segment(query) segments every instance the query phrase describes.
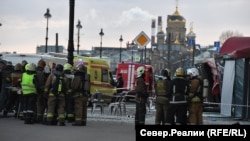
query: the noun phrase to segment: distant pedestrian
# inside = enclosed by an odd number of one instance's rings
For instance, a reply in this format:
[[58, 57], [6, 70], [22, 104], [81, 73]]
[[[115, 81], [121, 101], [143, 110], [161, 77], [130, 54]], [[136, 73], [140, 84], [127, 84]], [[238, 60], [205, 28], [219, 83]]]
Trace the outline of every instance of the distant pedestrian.
[[168, 111], [167, 115], [166, 124], [171, 125], [186, 125], [187, 123], [187, 117], [188, 101], [189, 85], [189, 81], [185, 79], [185, 73], [184, 69], [180, 67], [181, 68], [177, 68], [175, 72], [175, 78], [170, 81], [169, 94], [169, 102]]
[[116, 102], [120, 100], [122, 95], [124, 83], [122, 76], [121, 72], [120, 74], [119, 72], [117, 80], [115, 84], [116, 84], [116, 93], [113, 98], [112, 101], [112, 102]]

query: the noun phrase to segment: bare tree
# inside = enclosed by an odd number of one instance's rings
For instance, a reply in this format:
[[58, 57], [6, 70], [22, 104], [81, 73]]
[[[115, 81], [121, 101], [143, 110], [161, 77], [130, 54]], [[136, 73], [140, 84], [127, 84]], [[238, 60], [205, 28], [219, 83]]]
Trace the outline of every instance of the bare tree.
[[219, 38], [221, 44], [223, 44], [228, 38], [238, 36], [243, 36], [243, 34], [238, 32], [239, 31], [232, 31], [228, 30], [223, 32], [222, 33]]

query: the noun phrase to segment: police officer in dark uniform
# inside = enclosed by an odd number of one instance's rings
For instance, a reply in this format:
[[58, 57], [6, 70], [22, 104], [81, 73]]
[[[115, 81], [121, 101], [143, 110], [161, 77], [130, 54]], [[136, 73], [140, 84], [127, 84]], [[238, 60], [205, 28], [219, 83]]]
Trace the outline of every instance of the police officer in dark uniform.
[[187, 123], [187, 117], [188, 101], [189, 85], [189, 81], [185, 79], [185, 72], [183, 68], [180, 67], [176, 69], [176, 70], [174, 79], [170, 81], [169, 97], [169, 101], [168, 112], [166, 122], [166, 124], [171, 125], [186, 125]]

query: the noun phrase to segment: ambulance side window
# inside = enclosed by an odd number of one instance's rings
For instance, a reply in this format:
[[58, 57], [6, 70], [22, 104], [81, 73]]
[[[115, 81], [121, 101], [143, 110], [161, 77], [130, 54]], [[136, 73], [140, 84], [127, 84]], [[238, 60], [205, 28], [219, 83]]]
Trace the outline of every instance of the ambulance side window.
[[101, 70], [102, 76], [102, 82], [106, 82], [109, 83], [109, 74], [107, 69], [103, 69]]

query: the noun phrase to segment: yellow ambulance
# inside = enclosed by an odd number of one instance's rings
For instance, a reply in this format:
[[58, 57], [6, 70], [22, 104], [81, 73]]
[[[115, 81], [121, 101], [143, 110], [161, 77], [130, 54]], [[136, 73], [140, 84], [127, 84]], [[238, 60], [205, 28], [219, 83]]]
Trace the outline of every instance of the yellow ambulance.
[[114, 87], [114, 82], [112, 74], [110, 70], [110, 66], [107, 60], [105, 60], [100, 58], [81, 56], [75, 56], [74, 59], [74, 66], [76, 66], [78, 64], [84, 64], [85, 67], [87, 67], [87, 72], [90, 76], [90, 91], [91, 95], [92, 95], [98, 92], [98, 93], [102, 93], [104, 101], [107, 103], [110, 103], [112, 99], [112, 97], [116, 92], [115, 85]]

